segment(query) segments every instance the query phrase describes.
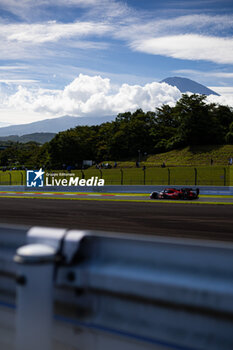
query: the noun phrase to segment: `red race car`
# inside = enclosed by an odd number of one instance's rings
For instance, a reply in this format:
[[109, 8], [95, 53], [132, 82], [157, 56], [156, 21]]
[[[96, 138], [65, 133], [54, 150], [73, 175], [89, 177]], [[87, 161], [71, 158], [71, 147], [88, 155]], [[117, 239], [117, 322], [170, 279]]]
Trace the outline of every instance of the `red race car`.
[[166, 199], [185, 200], [189, 200], [198, 199], [199, 197], [199, 190], [198, 188], [194, 190], [191, 188], [183, 188], [179, 189], [175, 188], [165, 188], [165, 189], [159, 192], [155, 191], [150, 194], [150, 198], [153, 199]]

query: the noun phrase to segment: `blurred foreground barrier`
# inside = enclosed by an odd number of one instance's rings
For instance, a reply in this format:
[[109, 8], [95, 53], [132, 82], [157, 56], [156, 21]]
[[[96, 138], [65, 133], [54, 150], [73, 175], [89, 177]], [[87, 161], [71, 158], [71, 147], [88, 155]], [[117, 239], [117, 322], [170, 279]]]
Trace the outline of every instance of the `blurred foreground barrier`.
[[66, 231], [68, 230], [35, 227], [28, 230], [24, 228], [2, 227], [0, 231], [0, 349], [4, 349], [83, 350], [113, 350], [124, 349], [128, 350], [157, 349], [162, 350], [181, 349], [233, 350], [233, 244], [221, 243], [117, 234], [87, 231]]

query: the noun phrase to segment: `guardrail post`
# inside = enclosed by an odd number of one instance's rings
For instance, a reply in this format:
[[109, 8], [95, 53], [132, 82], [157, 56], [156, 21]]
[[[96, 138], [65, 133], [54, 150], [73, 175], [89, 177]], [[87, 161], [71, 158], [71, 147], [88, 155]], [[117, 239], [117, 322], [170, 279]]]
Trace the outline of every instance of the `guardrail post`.
[[10, 172], [9, 175], [9, 184], [12, 185], [12, 176]]
[[23, 182], [23, 174], [24, 173], [20, 172], [21, 178], [21, 185], [25, 184]]
[[226, 168], [224, 166], [224, 186], [226, 186]]
[[123, 185], [123, 171], [124, 170], [120, 169], [121, 173], [121, 185]]
[[197, 184], [197, 170], [198, 169], [194, 168], [194, 176], [195, 180], [194, 181], [196, 187]]
[[53, 280], [55, 253], [55, 248], [41, 244], [29, 244], [18, 249], [14, 258], [14, 261], [18, 264], [17, 287], [17, 302], [16, 325], [16, 350], [52, 350], [52, 331], [53, 309], [53, 300], [52, 296], [53, 288]]
[[170, 185], [170, 169], [168, 167], [168, 185]]
[[144, 174], [143, 178], [144, 186], [146, 182], [146, 168], [144, 165], [143, 170]]

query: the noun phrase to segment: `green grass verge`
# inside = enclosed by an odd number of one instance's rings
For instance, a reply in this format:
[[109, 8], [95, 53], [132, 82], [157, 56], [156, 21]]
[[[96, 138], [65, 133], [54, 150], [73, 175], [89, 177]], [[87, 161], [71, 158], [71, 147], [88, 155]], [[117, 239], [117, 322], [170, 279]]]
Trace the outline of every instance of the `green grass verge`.
[[152, 162], [155, 164], [160, 164], [164, 161], [167, 165], [174, 166], [180, 166], [184, 165], [189, 166], [198, 166], [202, 165], [205, 166], [209, 166], [212, 158], [213, 162], [213, 165], [220, 165], [224, 166], [228, 165], [228, 161], [231, 156], [232, 158], [233, 152], [233, 145], [204, 145], [202, 146], [193, 146], [187, 147], [183, 149], [177, 150], [173, 150], [169, 152], [159, 154], [150, 156], [147, 158], [147, 162]]
[[[213, 165], [225, 166], [228, 165], [228, 161], [233, 155], [233, 145], [204, 145], [200, 146], [190, 146], [184, 148], [147, 156], [142, 158], [141, 165], [152, 166], [160, 166], [164, 161], [167, 166], [209, 166], [211, 158], [213, 161]], [[127, 161], [117, 161], [118, 167], [135, 167], [135, 164], [138, 158], [133, 159], [135, 160]], [[115, 162], [106, 160], [102, 163], [110, 163], [113, 167]]]

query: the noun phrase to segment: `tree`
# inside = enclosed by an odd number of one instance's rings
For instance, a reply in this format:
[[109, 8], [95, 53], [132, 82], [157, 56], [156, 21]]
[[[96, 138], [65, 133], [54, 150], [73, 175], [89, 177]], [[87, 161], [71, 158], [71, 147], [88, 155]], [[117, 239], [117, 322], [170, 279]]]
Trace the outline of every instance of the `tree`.
[[229, 132], [227, 133], [225, 138], [227, 143], [229, 144], [233, 144], [233, 121], [230, 125], [229, 130]]
[[177, 120], [174, 117], [174, 113], [173, 108], [168, 105], [164, 105], [161, 107], [156, 109], [156, 115], [155, 122], [152, 128], [151, 132], [152, 138], [153, 136], [154, 147], [155, 151], [159, 152], [164, 151], [170, 148], [170, 140], [174, 138], [177, 132], [178, 124]]
[[96, 145], [95, 136], [96, 132], [95, 127], [82, 126], [78, 126], [78, 127], [59, 133], [50, 141], [49, 146], [49, 152], [51, 156], [52, 167], [57, 168], [61, 167], [64, 164], [74, 166], [79, 163], [86, 159], [95, 159], [95, 149]]
[[163, 105], [154, 111], [145, 112], [140, 108], [133, 113], [129, 112], [119, 114], [115, 121], [102, 124], [98, 126], [81, 126], [58, 133], [50, 142], [41, 146], [35, 143], [22, 144], [16, 143], [7, 144], [8, 148], [4, 150], [0, 151], [0, 159], [1, 165], [13, 165], [16, 161], [22, 164], [29, 164], [49, 168], [61, 168], [63, 164], [74, 166], [79, 165], [86, 159], [90, 159], [99, 162], [106, 160], [137, 159], [139, 149], [143, 153], [151, 154], [155, 152], [159, 152], [181, 147], [195, 145], [233, 143], [233, 111], [230, 107], [213, 104], [208, 104], [206, 100], [206, 96], [193, 94], [193, 95], [184, 94], [174, 107], [167, 105]]
[[180, 100], [176, 104], [174, 108], [174, 115], [178, 123], [177, 136], [180, 146], [193, 145], [209, 144], [214, 143], [218, 144], [222, 142], [222, 131], [220, 122], [218, 118], [213, 114], [212, 109], [213, 106], [206, 103], [206, 96], [194, 94], [190, 96], [184, 94]]

